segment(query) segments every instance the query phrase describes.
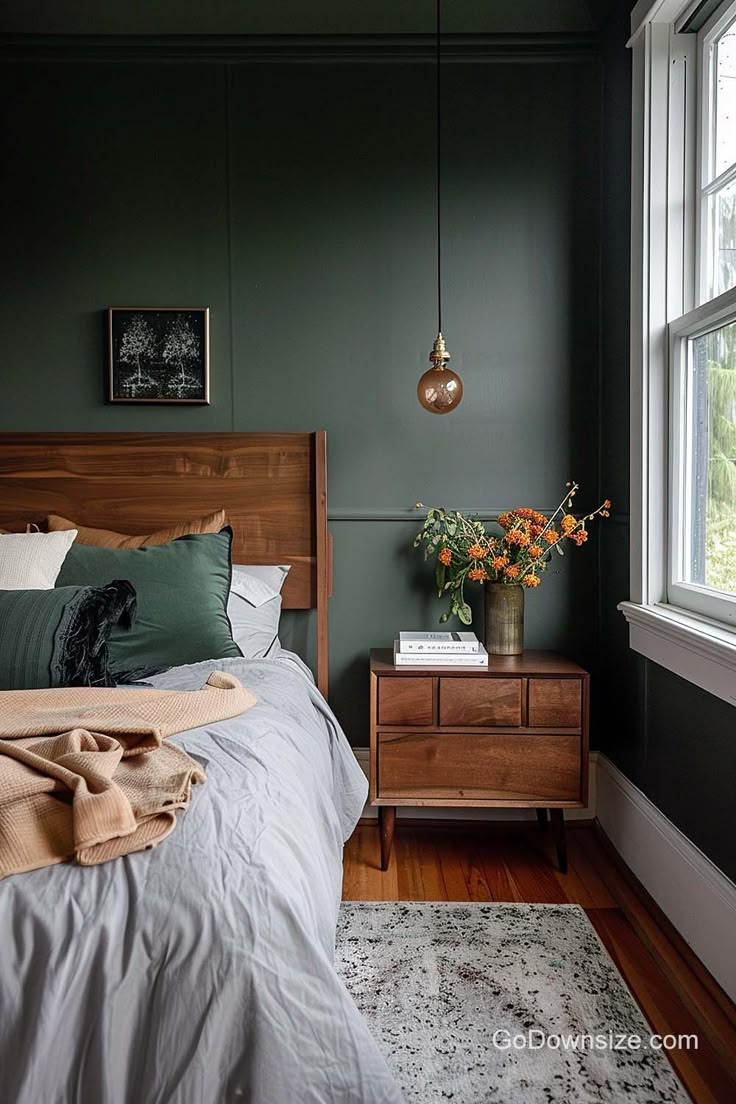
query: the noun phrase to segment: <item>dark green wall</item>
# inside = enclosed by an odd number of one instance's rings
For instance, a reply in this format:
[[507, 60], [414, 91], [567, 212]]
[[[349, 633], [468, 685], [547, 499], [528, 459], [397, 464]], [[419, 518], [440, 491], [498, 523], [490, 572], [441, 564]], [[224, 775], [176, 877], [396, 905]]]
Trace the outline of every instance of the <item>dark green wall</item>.
[[732, 814], [736, 758], [736, 710], [731, 706], [628, 649], [628, 626], [616, 605], [629, 596], [629, 239], [621, 229], [629, 224], [630, 120], [631, 101], [630, 57], [624, 46], [628, 33], [628, 5], [609, 4], [604, 33], [601, 331], [602, 335], [602, 470], [602, 486], [619, 508], [601, 535], [600, 593], [601, 597], [598, 739], [602, 749], [647, 796], [730, 877], [736, 879], [736, 846], [728, 827]]
[[[444, 81], [445, 332], [467, 392], [460, 409], [441, 419], [421, 410], [414, 391], [435, 334], [433, 68], [423, 64], [285, 64], [14, 62], [2, 68], [2, 102], [12, 103], [4, 131], [3, 376], [0, 430], [250, 430], [327, 428], [329, 444], [329, 496], [335, 545], [335, 593], [331, 613], [332, 701], [354, 743], [367, 742], [367, 651], [390, 642], [399, 628], [431, 627], [442, 610], [410, 546], [417, 522], [410, 509], [416, 500], [492, 511], [524, 502], [549, 508], [571, 475], [584, 482], [587, 502], [596, 496], [598, 467], [598, 176], [599, 74], [596, 60], [447, 64]], [[103, 404], [103, 310], [109, 305], [210, 305], [213, 404], [205, 409], [108, 407]], [[528, 599], [528, 643], [566, 649], [593, 665], [597, 630], [595, 552], [589, 548], [567, 558], [563, 571]]]

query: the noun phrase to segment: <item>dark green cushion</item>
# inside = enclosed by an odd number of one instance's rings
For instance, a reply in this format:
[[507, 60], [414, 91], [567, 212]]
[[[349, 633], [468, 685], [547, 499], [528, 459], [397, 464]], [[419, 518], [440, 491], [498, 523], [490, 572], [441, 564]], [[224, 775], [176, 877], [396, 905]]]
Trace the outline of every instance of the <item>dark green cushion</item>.
[[115, 582], [100, 588], [71, 586], [54, 589], [0, 591], [0, 690], [36, 689], [63, 686], [114, 686], [115, 679], [109, 667], [108, 640], [114, 626], [129, 627], [135, 610], [135, 592], [128, 582]]
[[230, 550], [232, 533], [229, 528], [215, 534], [187, 535], [167, 544], [130, 550], [73, 544], [66, 557], [56, 585], [97, 585], [112, 578], [129, 580], [135, 589], [137, 597], [137, 616], [131, 632], [113, 632], [109, 646], [111, 664], [117, 672], [176, 666], [203, 660], [240, 656], [241, 652], [233, 640], [227, 609], [231, 572]]

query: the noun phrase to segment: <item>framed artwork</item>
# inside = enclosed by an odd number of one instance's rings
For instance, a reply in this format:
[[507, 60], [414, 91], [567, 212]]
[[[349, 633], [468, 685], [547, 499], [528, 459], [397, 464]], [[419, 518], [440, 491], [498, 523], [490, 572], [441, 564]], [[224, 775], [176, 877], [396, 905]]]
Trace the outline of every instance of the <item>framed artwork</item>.
[[112, 403], [144, 403], [209, 404], [209, 308], [132, 308], [110, 307], [108, 311], [108, 401]]

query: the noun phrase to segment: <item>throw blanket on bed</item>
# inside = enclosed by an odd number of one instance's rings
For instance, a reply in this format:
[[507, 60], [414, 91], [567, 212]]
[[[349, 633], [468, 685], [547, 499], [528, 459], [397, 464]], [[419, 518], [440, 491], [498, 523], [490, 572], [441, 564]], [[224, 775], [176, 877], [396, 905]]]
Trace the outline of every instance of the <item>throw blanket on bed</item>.
[[177, 811], [189, 803], [192, 784], [205, 781], [205, 774], [197, 763], [175, 745], [163, 743], [166, 737], [207, 724], [238, 716], [255, 704], [255, 698], [232, 676], [214, 671], [200, 690], [186, 691], [147, 689], [68, 688], [0, 692], [0, 877], [58, 863], [74, 856], [80, 864], [91, 865], [155, 846], [174, 829]]

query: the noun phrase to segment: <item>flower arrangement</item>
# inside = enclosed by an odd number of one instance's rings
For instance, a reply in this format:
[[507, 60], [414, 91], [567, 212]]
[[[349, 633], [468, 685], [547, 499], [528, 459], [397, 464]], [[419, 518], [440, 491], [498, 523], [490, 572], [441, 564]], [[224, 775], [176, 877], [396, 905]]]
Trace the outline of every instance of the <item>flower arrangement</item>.
[[[507, 511], [498, 517], [501, 534], [489, 534], [480, 519], [466, 517], [459, 512], [436, 508], [428, 509], [425, 521], [414, 542], [415, 547], [423, 546], [425, 559], [436, 554], [436, 580], [439, 597], [450, 594], [450, 609], [439, 618], [444, 623], [454, 614], [467, 626], [472, 622], [472, 613], [463, 593], [466, 581], [478, 583], [493, 582], [535, 588], [541, 584], [541, 575], [547, 568], [554, 552], [563, 556], [566, 540], [580, 547], [588, 540], [587, 524], [596, 518], [610, 516], [611, 502], [607, 499], [592, 513], [577, 517], [571, 511], [579, 485], [573, 482], [566, 484], [566, 494], [550, 518], [531, 508], [521, 507]], [[417, 508], [424, 508], [422, 503], [417, 503]]]

